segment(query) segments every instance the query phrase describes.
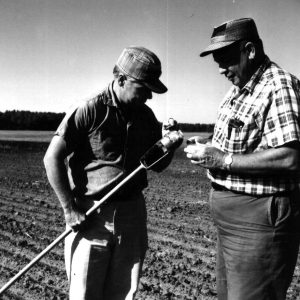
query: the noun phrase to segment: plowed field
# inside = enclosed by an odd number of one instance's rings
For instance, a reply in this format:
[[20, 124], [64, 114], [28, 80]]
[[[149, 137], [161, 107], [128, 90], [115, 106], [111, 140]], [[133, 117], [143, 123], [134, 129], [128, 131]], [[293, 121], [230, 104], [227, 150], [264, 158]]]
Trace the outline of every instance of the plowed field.
[[[216, 299], [215, 258], [215, 229], [212, 223], [207, 202], [209, 189], [209, 184], [204, 171], [191, 165], [180, 149], [169, 168], [160, 174], [149, 172], [149, 186], [145, 191], [148, 210], [149, 246], [137, 299]], [[47, 147], [47, 143], [13, 142], [0, 142], [0, 287], [4, 284], [33, 259], [64, 231], [64, 220], [59, 203], [47, 181], [42, 162], [43, 156]], [[23, 276], [3, 294], [2, 299], [7, 300], [38, 300], [45, 299], [49, 300], [68, 299], [67, 292], [68, 288], [63, 259], [63, 243], [60, 243], [38, 263]], [[292, 284], [289, 290], [288, 299], [296, 299], [300, 294], [300, 273], [298, 265]]]

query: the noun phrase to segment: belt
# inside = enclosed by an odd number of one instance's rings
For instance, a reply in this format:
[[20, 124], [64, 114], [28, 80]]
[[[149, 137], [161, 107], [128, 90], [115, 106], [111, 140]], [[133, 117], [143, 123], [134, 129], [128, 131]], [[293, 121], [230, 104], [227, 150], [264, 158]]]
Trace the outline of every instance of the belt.
[[214, 190], [219, 191], [228, 191], [230, 190], [225, 187], [218, 184], [214, 182], [212, 182], [211, 185]]

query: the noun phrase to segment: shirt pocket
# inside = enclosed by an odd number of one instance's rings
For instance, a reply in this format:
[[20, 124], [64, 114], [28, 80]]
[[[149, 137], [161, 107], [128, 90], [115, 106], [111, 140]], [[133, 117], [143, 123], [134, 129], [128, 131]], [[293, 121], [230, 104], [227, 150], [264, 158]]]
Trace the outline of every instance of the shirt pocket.
[[262, 137], [262, 133], [259, 127], [254, 115], [249, 116], [244, 116], [240, 117], [234, 116], [228, 120], [227, 133], [226, 139], [228, 144], [233, 144], [235, 149], [239, 149], [242, 152], [253, 152], [258, 146], [261, 141]]
[[93, 156], [97, 159], [109, 161], [113, 161], [123, 154], [124, 150], [124, 144], [126, 136], [126, 131], [123, 130], [123, 128], [116, 127], [114, 128], [107, 128], [105, 127], [100, 130], [96, 130], [94, 133], [89, 136], [89, 142]]

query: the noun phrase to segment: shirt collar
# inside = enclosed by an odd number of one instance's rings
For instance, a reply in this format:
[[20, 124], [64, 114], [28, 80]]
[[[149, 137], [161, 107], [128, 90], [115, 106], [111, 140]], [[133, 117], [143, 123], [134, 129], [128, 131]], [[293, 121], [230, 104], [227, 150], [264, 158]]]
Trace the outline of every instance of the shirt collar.
[[255, 87], [259, 82], [263, 74], [270, 64], [270, 60], [267, 55], [265, 58], [263, 62], [257, 70], [252, 76], [248, 82], [241, 90], [247, 90], [251, 95], [253, 92]]
[[108, 86], [106, 90], [105, 91], [104, 103], [109, 106], [114, 107], [119, 111], [123, 119], [126, 120], [130, 118], [132, 118], [132, 114], [130, 111], [126, 113], [122, 108], [120, 104], [120, 102], [115, 93], [113, 89], [113, 86], [115, 83], [114, 79]]

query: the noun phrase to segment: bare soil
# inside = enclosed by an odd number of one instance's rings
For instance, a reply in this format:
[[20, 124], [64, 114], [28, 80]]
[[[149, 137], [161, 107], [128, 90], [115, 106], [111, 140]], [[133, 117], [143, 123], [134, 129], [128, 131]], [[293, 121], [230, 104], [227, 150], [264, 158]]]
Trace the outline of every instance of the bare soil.
[[[180, 148], [171, 165], [160, 174], [149, 172], [149, 187], [145, 190], [148, 212], [149, 248], [144, 267], [137, 299], [203, 299], [207, 300], [216, 299], [215, 256], [216, 238], [215, 229], [210, 216], [208, 204], [209, 183], [203, 170], [190, 164]], [[8, 281], [43, 250], [64, 231], [64, 220], [59, 203], [47, 181], [42, 161], [48, 143], [14, 142], [0, 141], [0, 287]], [[43, 299], [56, 300], [68, 299], [68, 288], [63, 259], [63, 243], [60, 243], [38, 263], [24, 275], [0, 297], [5, 300], [39, 300]], [[298, 262], [293, 281], [288, 293], [288, 299], [297, 299], [300, 294], [300, 274]]]

